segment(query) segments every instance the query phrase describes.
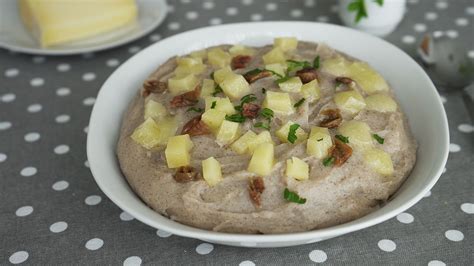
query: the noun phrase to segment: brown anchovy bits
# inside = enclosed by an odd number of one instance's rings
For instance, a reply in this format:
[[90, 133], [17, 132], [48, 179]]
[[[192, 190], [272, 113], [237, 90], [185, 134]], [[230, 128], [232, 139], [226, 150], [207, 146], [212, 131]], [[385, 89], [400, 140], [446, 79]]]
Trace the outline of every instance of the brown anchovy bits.
[[298, 76], [301, 80], [303, 84], [309, 83], [310, 82], [318, 78], [318, 75], [316, 69], [312, 68], [305, 68], [296, 72], [296, 76]]
[[184, 167], [179, 167], [176, 171], [175, 175], [174, 176], [174, 180], [179, 183], [183, 183], [193, 181], [200, 179], [201, 179], [201, 177], [200, 173], [196, 171], [194, 167], [188, 166], [182, 166]]
[[260, 79], [272, 76], [272, 74], [270, 71], [266, 70], [263, 70], [257, 73], [250, 73], [244, 74], [244, 78], [248, 81], [246, 82], [252, 83]]
[[190, 91], [176, 96], [171, 100], [170, 104], [172, 108], [183, 107], [195, 105], [198, 101], [200, 93], [200, 85], [199, 85], [192, 91]]
[[252, 57], [247, 55], [238, 55], [234, 57], [233, 56], [231, 63], [231, 65], [232, 69], [236, 69], [245, 68], [247, 65], [252, 59]]
[[166, 90], [167, 88], [167, 84], [166, 82], [162, 82], [156, 79], [147, 79], [143, 84], [143, 89], [142, 93], [143, 97], [146, 97], [152, 93], [160, 93]]
[[245, 117], [250, 118], [254, 118], [258, 116], [260, 108], [260, 106], [256, 104], [252, 103], [244, 103], [242, 107], [242, 115]]
[[198, 115], [186, 123], [183, 127], [181, 134], [189, 134], [190, 136], [205, 135], [210, 133], [210, 131], [208, 127], [201, 119], [201, 115]]
[[252, 179], [249, 181], [249, 188], [248, 186], [249, 191], [249, 195], [251, 199], [257, 207], [260, 207], [261, 205], [261, 195], [263, 192], [265, 188], [263, 178], [261, 177], [257, 177]]
[[342, 121], [342, 117], [340, 113], [339, 109], [327, 109], [322, 111], [321, 110], [321, 114], [327, 116], [325, 117], [327, 118], [320, 122], [320, 125], [321, 127], [332, 128], [338, 127], [341, 123]]
[[347, 144], [343, 142], [338, 139], [335, 139], [335, 145], [334, 145], [330, 148], [329, 153], [334, 159], [334, 166], [338, 167], [345, 163], [351, 156], [352, 154], [352, 148]]
[[337, 77], [335, 80], [338, 82], [343, 83], [341, 84], [349, 85], [354, 82], [351, 78], [347, 77]]

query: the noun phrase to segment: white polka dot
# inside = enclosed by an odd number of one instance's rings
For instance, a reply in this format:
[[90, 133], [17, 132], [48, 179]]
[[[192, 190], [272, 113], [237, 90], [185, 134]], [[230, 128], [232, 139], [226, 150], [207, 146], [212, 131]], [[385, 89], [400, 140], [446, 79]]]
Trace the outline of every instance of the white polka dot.
[[94, 105], [95, 101], [95, 98], [93, 97], [87, 97], [89, 98], [85, 98], [83, 101], [83, 105], [90, 106]]
[[464, 133], [469, 133], [474, 132], [474, 126], [473, 126], [469, 124], [461, 124], [458, 126], [458, 130]]
[[427, 28], [427, 26], [425, 24], [421, 23], [416, 23], [413, 28], [414, 28], [415, 31], [420, 32], [425, 32]]
[[196, 247], [196, 252], [201, 255], [206, 255], [212, 252], [214, 248], [215, 247], [211, 244], [207, 243], [202, 243]]
[[123, 221], [130, 221], [134, 219], [135, 218], [128, 213], [124, 211], [120, 214], [120, 219]]
[[430, 192], [432, 191], [428, 191], [423, 197], [425, 198], [430, 197], [432, 193]]
[[468, 19], [464, 18], [457, 18], [455, 21], [456, 25], [459, 26], [467, 26], [469, 23]]
[[250, 18], [253, 22], [254, 21], [260, 21], [264, 18], [263, 17], [261, 14], [257, 13], [253, 14], [250, 16]]
[[414, 36], [410, 35], [406, 35], [402, 37], [402, 42], [406, 44], [413, 44], [416, 40]]
[[6, 154], [2, 153], [0, 153], [0, 163], [6, 161], [7, 157], [8, 158]]
[[226, 10], [226, 14], [229, 16], [233, 16], [237, 15], [239, 11], [238, 10], [236, 7], [228, 7]]
[[434, 30], [433, 35], [435, 38], [440, 38], [438, 37], [444, 36], [444, 32], [442, 31], [435, 31]]
[[84, 162], [84, 166], [88, 168], [90, 167], [90, 165], [88, 161], [87, 160]]
[[32, 78], [34, 79], [30, 80], [30, 85], [34, 87], [36, 87], [44, 85], [44, 79], [40, 78]]
[[95, 238], [88, 240], [85, 245], [85, 246], [88, 250], [92, 250], [92, 251], [100, 249], [103, 246], [104, 242], [102, 239], [98, 238]]
[[378, 247], [382, 250], [387, 252], [391, 252], [395, 250], [396, 248], [396, 243], [391, 240], [385, 239], [378, 241]]
[[58, 88], [56, 91], [56, 95], [59, 96], [66, 96], [70, 94], [71, 92], [71, 90], [69, 88], [65, 87], [60, 87], [62, 88]]
[[33, 211], [34, 210], [32, 206], [24, 206], [19, 208], [18, 208], [15, 213], [17, 217], [22, 217], [30, 215]]
[[38, 104], [33, 104], [27, 107], [27, 111], [31, 113], [35, 113], [41, 111], [42, 109], [42, 105]]
[[437, 13], [432, 12], [429, 12], [425, 13], [425, 19], [428, 20], [433, 21], [431, 20], [436, 20], [438, 17]]
[[298, 18], [302, 16], [303, 15], [303, 11], [300, 9], [294, 9], [290, 11], [290, 16], [294, 18]]
[[61, 191], [67, 189], [69, 187], [69, 183], [67, 181], [61, 180], [56, 182], [52, 185], [53, 190], [57, 191]]
[[162, 238], [167, 238], [171, 236], [172, 234], [166, 231], [160, 229], [159, 228], [156, 232], [157, 235]]
[[64, 114], [57, 116], [55, 119], [55, 121], [58, 123], [68, 123], [66, 122], [70, 121], [70, 116], [66, 114]]
[[327, 16], [318, 16], [317, 19], [317, 21], [325, 23], [329, 22], [329, 17]]
[[70, 149], [69, 146], [62, 144], [63, 145], [59, 145], [54, 148], [54, 153], [58, 155], [60, 155], [68, 153]]
[[136, 53], [141, 50], [141, 47], [137, 46], [133, 46], [129, 48], [128, 51], [128, 52], [134, 54], [132, 53]]
[[37, 173], [37, 169], [34, 167], [29, 166], [24, 168], [20, 171], [20, 174], [25, 177], [29, 177], [35, 175]]
[[100, 196], [96, 195], [90, 195], [92, 196], [88, 196], [85, 200], [85, 202], [86, 204], [91, 206], [96, 205], [100, 203], [102, 199]]
[[[119, 65], [120, 64], [119, 60], [113, 58], [111, 59], [110, 59], [106, 61], [106, 65], [109, 67], [115, 67]], [[152, 36], [154, 36], [153, 34]]]
[[460, 35], [459, 34], [456, 30], [448, 30], [447, 32], [446, 30], [446, 35], [451, 38], [456, 38]]
[[176, 22], [172, 22], [168, 24], [168, 29], [171, 30], [176, 30], [180, 29], [181, 26], [180, 23]]
[[309, 255], [310, 260], [317, 263], [321, 263], [326, 261], [327, 259], [327, 255], [324, 251], [320, 250], [314, 250], [310, 252]]
[[82, 79], [85, 81], [93, 81], [96, 77], [95, 73], [89, 72], [84, 74], [83, 73]]
[[436, 8], [438, 9], [442, 9], [440, 10], [445, 9], [448, 7], [448, 3], [443, 1], [438, 2], [436, 4]]
[[11, 128], [12, 124], [11, 122], [7, 121], [0, 121], [0, 130], [6, 130], [10, 128]]
[[273, 11], [277, 10], [278, 6], [276, 3], [267, 3], [265, 7], [267, 11]]
[[239, 266], [255, 266], [255, 263], [249, 260], [245, 260], [247, 261], [241, 261], [243, 262], [239, 263]]
[[34, 56], [32, 59], [33, 62], [38, 64], [41, 63], [45, 62], [46, 58], [42, 56]]
[[2, 95], [0, 99], [1, 99], [2, 102], [7, 103], [14, 101], [16, 99], [16, 95], [12, 93], [9, 93]]
[[449, 151], [453, 153], [458, 152], [462, 149], [461, 148], [459, 145], [454, 143], [450, 143], [449, 146]]
[[82, 54], [82, 57], [85, 59], [90, 59], [94, 57], [94, 53], [90, 52]]
[[447, 100], [445, 96], [439, 95], [440, 98], [442, 103], [443, 103], [443, 104], [447, 102]]
[[474, 204], [472, 203], [463, 203], [460, 207], [462, 211], [468, 214], [474, 214]]
[[63, 64], [59, 64], [57, 67], [57, 71], [61, 72], [65, 72], [69, 71], [71, 67], [70, 65], [66, 63], [61, 63]]
[[474, 60], [474, 50], [470, 50], [470, 52], [469, 50], [467, 54], [469, 58], [473, 58]]
[[218, 25], [222, 23], [222, 19], [218, 18], [213, 18], [209, 20], [209, 24], [212, 25]]
[[433, 260], [429, 262], [428, 265], [429, 266], [445, 266], [447, 265], [443, 262], [438, 260]]
[[26, 142], [34, 142], [40, 139], [40, 137], [41, 137], [39, 133], [35, 132], [32, 132], [25, 134], [24, 139]]
[[316, 3], [315, 0], [305, 0], [304, 3], [305, 6], [308, 7], [314, 7]]
[[474, 6], [471, 6], [467, 7], [465, 11], [466, 13], [466, 14], [470, 15], [474, 15]]
[[68, 225], [67, 223], [63, 221], [58, 221], [60, 222], [53, 223], [49, 228], [51, 232], [55, 233], [59, 233], [65, 231], [67, 229]]
[[138, 266], [142, 264], [142, 259], [140, 257], [136, 256], [131, 256], [127, 258], [126, 258], [123, 263], [123, 266]]
[[242, 0], [242, 4], [245, 5], [249, 5], [253, 4], [253, 0]]
[[189, 20], [194, 20], [198, 18], [199, 16], [199, 14], [195, 11], [190, 11], [186, 13], [186, 18]]
[[213, 9], [215, 6], [214, 2], [206, 1], [208, 2], [204, 2], [203, 4], [203, 8], [209, 10], [209, 9]]
[[87, 125], [86, 127], [84, 127], [83, 131], [85, 131], [83, 132], [87, 134], [89, 129], [89, 128]]
[[401, 213], [396, 217], [399, 222], [406, 224], [412, 223], [414, 221], [414, 217], [411, 214], [407, 213]]
[[456, 242], [462, 241], [464, 239], [464, 235], [461, 231], [455, 230], [449, 230], [445, 232], [445, 236], [448, 240]]
[[4, 75], [9, 78], [18, 76], [19, 72], [19, 70], [15, 68], [12, 68], [5, 70]]
[[13, 264], [19, 264], [24, 262], [28, 259], [29, 255], [28, 252], [24, 251], [18, 251], [14, 253], [9, 257], [9, 262]]

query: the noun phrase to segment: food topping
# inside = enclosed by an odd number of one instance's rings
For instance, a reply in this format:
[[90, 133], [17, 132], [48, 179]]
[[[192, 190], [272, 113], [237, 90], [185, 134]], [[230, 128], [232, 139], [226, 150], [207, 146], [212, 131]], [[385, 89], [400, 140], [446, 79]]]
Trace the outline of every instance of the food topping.
[[263, 192], [265, 188], [264, 182], [263, 178], [259, 176], [260, 177], [256, 177], [249, 180], [249, 184], [248, 189], [250, 198], [254, 204], [258, 207], [262, 206], [261, 205], [261, 195]]
[[258, 116], [260, 108], [260, 106], [256, 104], [252, 103], [244, 103], [242, 107], [242, 114], [244, 117], [251, 118], [255, 118]]
[[210, 134], [210, 130], [206, 124], [201, 120], [201, 115], [198, 115], [190, 120], [184, 125], [182, 129], [181, 134], [188, 134], [191, 136], [203, 135]]
[[183, 183], [198, 180], [202, 178], [199, 172], [197, 172], [195, 168], [191, 166], [183, 166], [178, 168], [177, 168], [176, 172], [173, 177], [175, 181], [179, 183]]
[[296, 76], [298, 76], [301, 80], [303, 84], [309, 83], [310, 82], [318, 78], [318, 74], [316, 70], [316, 69], [312, 68], [304, 68], [296, 72]]
[[335, 128], [339, 126], [340, 125], [342, 121], [342, 117], [340, 113], [339, 109], [326, 109], [322, 111], [321, 110], [321, 114], [327, 117], [322, 121], [320, 122], [320, 126], [322, 127], [331, 128]]
[[252, 59], [252, 57], [247, 55], [238, 55], [234, 57], [233, 56], [231, 63], [231, 65], [232, 69], [236, 69], [245, 68], [247, 65]]
[[273, 76], [272, 75], [272, 72], [268, 70], [262, 70], [257, 68], [248, 72], [247, 72], [243, 75], [245, 79], [246, 79], [248, 83], [252, 83], [260, 79]]
[[303, 204], [306, 203], [306, 198], [303, 198], [301, 197], [295, 192], [290, 191], [288, 188], [285, 188], [284, 193], [284, 199], [288, 200], [287, 201], [299, 204]]
[[373, 138], [380, 144], [384, 144], [384, 138], [383, 138], [377, 134], [372, 134]]
[[166, 82], [162, 82], [156, 79], [147, 79], [143, 84], [142, 96], [145, 97], [146, 97], [152, 93], [159, 93], [164, 92], [167, 88], [167, 84]]
[[192, 91], [190, 91], [176, 96], [171, 100], [170, 105], [173, 108], [190, 106], [195, 105], [199, 101], [200, 91], [200, 87], [199, 85]]
[[347, 77], [338, 77], [334, 80], [337, 82], [342, 84], [349, 85], [353, 84], [354, 81], [351, 78]]
[[347, 144], [343, 142], [338, 139], [335, 139], [335, 145], [333, 145], [330, 149], [329, 153], [334, 160], [334, 166], [338, 167], [345, 163], [351, 156], [352, 154], [352, 148]]

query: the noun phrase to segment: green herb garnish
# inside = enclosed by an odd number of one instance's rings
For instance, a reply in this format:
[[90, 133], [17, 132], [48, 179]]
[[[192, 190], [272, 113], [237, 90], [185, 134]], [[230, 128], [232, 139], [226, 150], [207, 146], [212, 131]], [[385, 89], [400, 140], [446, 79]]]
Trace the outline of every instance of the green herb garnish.
[[192, 108], [188, 108], [186, 111], [186, 112], [193, 111], [199, 113], [203, 112], [203, 109], [202, 108], [190, 107]]
[[275, 81], [277, 84], [282, 83], [289, 80], [291, 78], [290, 76], [287, 76], [283, 77], [279, 79], [278, 79]]
[[305, 98], [301, 98], [298, 102], [294, 104], [294, 107], [297, 108], [302, 105], [305, 101]]
[[254, 127], [257, 128], [262, 128], [268, 130], [270, 130], [270, 126], [269, 122], [268, 124], [262, 122], [258, 122], [254, 124]]
[[257, 100], [256, 96], [254, 95], [256, 94], [249, 94], [244, 96], [243, 96], [240, 101], [241, 101], [241, 106], [245, 103], [247, 103]]
[[216, 95], [224, 91], [222, 89], [218, 84], [215, 88], [214, 92], [211, 94], [214, 96], [218, 96]]
[[335, 158], [331, 156], [326, 158], [323, 161], [323, 165], [327, 167], [327, 166], [331, 166], [334, 162]]
[[306, 199], [301, 197], [296, 193], [291, 191], [287, 188], [285, 188], [284, 193], [284, 197], [287, 201], [296, 203], [300, 204], [304, 204], [306, 201]]
[[374, 134], [372, 135], [375, 140], [380, 144], [384, 144], [384, 138], [383, 138], [376, 134]]
[[309, 62], [305, 61], [287, 60], [287, 67], [288, 65], [287, 72], [289, 73], [297, 69], [302, 68], [312, 67], [312, 66]]
[[342, 83], [343, 82], [337, 81], [336, 80], [335, 87], [335, 88], [339, 87]]
[[317, 55], [313, 61], [313, 68], [318, 69], [320, 65], [320, 57], [318, 54], [318, 57]]
[[243, 74], [244, 76], [249, 75], [250, 75], [252, 76], [260, 73], [264, 70], [258, 69], [260, 68], [256, 68], [254, 69], [249, 71]]
[[240, 106], [234, 106], [234, 109], [237, 111], [241, 112], [242, 110], [242, 106], [238, 105]]
[[216, 107], [216, 103], [218, 102], [214, 101], [213, 101], [211, 105], [210, 109], [214, 109]]
[[384, 2], [384, 0], [374, 0], [374, 3], [375, 1], [378, 5], [379, 3], [379, 6], [383, 6]]
[[260, 115], [261, 115], [265, 118], [269, 120], [271, 120], [273, 118], [274, 114], [273, 110], [272, 110], [268, 108], [264, 108], [260, 111]]
[[234, 114], [232, 115], [226, 115], [225, 118], [226, 120], [239, 123], [243, 123], [245, 121], [245, 117], [241, 114]]
[[264, 88], [261, 89], [262, 94], [266, 94], [266, 89]]
[[210, 77], [213, 81], [214, 80], [214, 71], [210, 73]]
[[355, 22], [358, 23], [361, 19], [365, 17], [366, 18], [368, 17], [366, 8], [364, 0], [354, 0], [347, 6], [347, 10], [351, 12], [356, 12]]
[[323, 138], [322, 138], [316, 140], [319, 142], [323, 140]]
[[284, 77], [280, 74], [272, 70], [266, 69], [265, 70], [270, 72], [274, 75], [280, 78]]
[[290, 143], [294, 144], [297, 139], [296, 133], [297, 129], [301, 126], [298, 124], [292, 124], [289, 128], [288, 136], [287, 138]]
[[348, 137], [341, 135], [335, 135], [335, 137], [344, 143], [349, 143], [349, 137]]

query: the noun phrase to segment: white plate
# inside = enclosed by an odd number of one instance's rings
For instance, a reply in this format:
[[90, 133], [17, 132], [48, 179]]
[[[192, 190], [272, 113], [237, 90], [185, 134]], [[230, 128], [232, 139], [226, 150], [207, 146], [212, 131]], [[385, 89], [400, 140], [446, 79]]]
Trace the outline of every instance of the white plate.
[[[327, 24], [304, 22], [263, 22], [234, 24], [198, 29], [173, 36], [148, 47], [125, 62], [110, 76], [101, 89], [92, 112], [89, 128], [87, 150], [91, 170], [99, 187], [113, 202], [139, 220], [153, 227], [161, 229], [180, 236], [195, 238], [210, 242], [236, 246], [257, 247], [276, 247], [296, 245], [315, 242], [334, 237], [365, 228], [385, 221], [408, 209], [423, 197], [433, 186], [441, 174], [448, 156], [449, 134], [445, 111], [434, 85], [420, 66], [404, 52], [386, 41], [348, 28]], [[278, 36], [294, 36], [301, 40], [323, 42], [343, 52], [368, 62], [383, 75], [393, 87], [403, 109], [407, 114], [413, 132], [419, 143], [416, 165], [407, 180], [398, 191], [396, 196], [383, 207], [359, 219], [340, 225], [322, 229], [299, 233], [266, 235], [252, 235], [221, 233], [199, 229], [180, 224], [160, 215], [147, 207], [131, 189], [120, 171], [115, 152], [122, 116], [126, 108], [146, 77], [171, 56], [186, 54], [193, 50], [226, 43], [242, 43], [252, 45], [260, 45], [272, 43], [272, 39]], [[112, 101], [114, 109], [109, 108]]]
[[0, 0], [0, 47], [6, 48], [13, 51], [33, 54], [50, 55], [68, 55], [98, 51], [107, 49], [122, 45], [137, 39], [147, 34], [161, 24], [165, 18], [167, 13], [167, 5], [165, 0], [137, 0], [138, 13], [137, 20], [137, 24], [129, 27], [120, 29], [95, 37], [65, 45], [57, 46], [49, 48], [42, 48], [24, 26], [20, 18], [18, 5], [16, 0]]

